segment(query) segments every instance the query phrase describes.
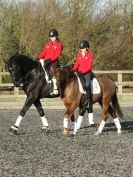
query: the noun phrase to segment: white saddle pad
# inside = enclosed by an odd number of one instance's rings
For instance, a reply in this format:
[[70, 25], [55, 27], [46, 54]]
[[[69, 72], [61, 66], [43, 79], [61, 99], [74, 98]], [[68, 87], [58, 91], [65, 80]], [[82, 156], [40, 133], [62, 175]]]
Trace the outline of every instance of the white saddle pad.
[[[101, 90], [100, 86], [96, 78], [92, 78], [94, 79], [91, 81], [91, 93], [94, 94], [98, 94], [102, 91]], [[79, 77], [76, 78], [78, 78], [79, 88], [80, 92], [85, 94], [86, 92], [83, 88], [81, 83]]]
[[95, 94], [99, 94], [101, 91], [100, 85], [99, 84], [96, 78], [92, 78], [94, 79], [91, 81], [91, 93]]

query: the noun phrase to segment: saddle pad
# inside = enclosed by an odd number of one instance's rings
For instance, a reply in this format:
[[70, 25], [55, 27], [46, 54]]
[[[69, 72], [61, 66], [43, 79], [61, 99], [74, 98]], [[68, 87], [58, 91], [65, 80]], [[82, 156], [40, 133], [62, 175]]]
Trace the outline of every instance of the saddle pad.
[[91, 81], [91, 93], [95, 94], [99, 94], [101, 91], [100, 85], [99, 84], [96, 78], [92, 78], [94, 79]]
[[80, 80], [78, 76], [77, 75], [78, 80], [79, 88], [80, 93], [82, 93], [86, 94], [86, 92], [83, 88]]
[[[96, 78], [92, 78], [94, 79], [91, 81], [91, 93], [94, 94], [98, 94], [102, 91], [101, 90], [100, 86]], [[80, 80], [78, 76], [77, 75], [79, 86], [79, 88], [80, 92], [85, 94], [86, 92], [83, 88]]]

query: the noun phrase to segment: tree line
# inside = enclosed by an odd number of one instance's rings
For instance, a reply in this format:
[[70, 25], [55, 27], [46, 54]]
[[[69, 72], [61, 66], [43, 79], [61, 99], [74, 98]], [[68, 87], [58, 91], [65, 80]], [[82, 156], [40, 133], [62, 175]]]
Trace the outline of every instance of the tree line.
[[73, 63], [75, 56], [79, 50], [78, 47], [80, 41], [84, 39], [89, 41], [90, 45], [90, 49], [94, 56], [94, 70], [117, 70], [132, 69], [133, 55], [133, 0], [109, 0], [105, 1], [101, 0], [0, 0], [0, 71], [4, 70], [4, 61], [16, 54], [24, 54], [29, 56], [35, 59], [43, 48], [44, 44], [48, 39], [48, 31], [52, 28], [56, 28], [59, 32], [59, 38], [63, 43], [64, 49], [60, 60], [62, 64], [66, 64]]

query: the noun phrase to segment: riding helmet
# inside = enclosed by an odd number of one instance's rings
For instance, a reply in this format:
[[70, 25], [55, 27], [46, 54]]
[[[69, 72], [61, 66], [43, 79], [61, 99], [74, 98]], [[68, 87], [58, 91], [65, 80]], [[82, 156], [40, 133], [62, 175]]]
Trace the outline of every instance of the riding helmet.
[[89, 44], [88, 41], [84, 40], [80, 42], [79, 47], [80, 49], [89, 48]]
[[51, 29], [49, 32], [49, 37], [58, 37], [58, 31], [55, 29]]

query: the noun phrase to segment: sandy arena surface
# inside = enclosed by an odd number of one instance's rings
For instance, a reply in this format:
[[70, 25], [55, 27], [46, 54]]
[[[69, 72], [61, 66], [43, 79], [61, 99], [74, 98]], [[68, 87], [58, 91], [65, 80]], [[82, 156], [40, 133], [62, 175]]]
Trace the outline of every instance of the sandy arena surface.
[[[36, 110], [30, 109], [27, 113], [21, 124], [17, 135], [13, 135], [9, 134], [9, 129], [11, 125], [13, 125], [16, 120], [19, 110], [4, 110], [0, 110], [0, 177], [133, 177], [133, 108], [122, 108], [123, 114], [124, 112], [124, 117], [121, 121], [123, 131], [123, 135], [117, 135], [115, 126], [110, 116], [109, 121], [108, 119], [106, 126], [102, 135], [95, 137], [94, 134], [97, 128], [89, 128], [88, 125], [87, 114], [86, 114], [83, 122], [80, 131], [76, 137], [72, 137], [71, 134], [66, 137], [62, 134], [63, 120], [63, 116], [64, 110], [47, 110], [45, 111], [51, 130], [50, 134], [42, 133], [41, 126], [42, 128], [41, 120]], [[95, 109], [94, 112], [95, 122], [100, 123], [101, 118], [100, 109]]]

